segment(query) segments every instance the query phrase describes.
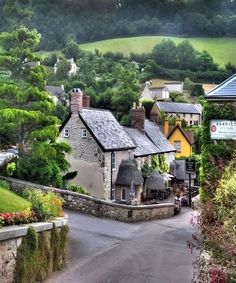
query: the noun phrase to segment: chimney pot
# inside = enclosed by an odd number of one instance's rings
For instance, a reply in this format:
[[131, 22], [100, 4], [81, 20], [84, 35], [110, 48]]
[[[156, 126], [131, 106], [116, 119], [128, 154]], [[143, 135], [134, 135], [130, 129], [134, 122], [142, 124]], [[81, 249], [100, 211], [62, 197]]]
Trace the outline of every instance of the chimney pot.
[[70, 106], [72, 115], [78, 115], [78, 111], [79, 113], [82, 109], [83, 105], [83, 95], [82, 91], [78, 88], [74, 88], [71, 92], [71, 104]]
[[131, 112], [131, 124], [132, 128], [135, 128], [141, 131], [142, 132], [144, 132], [145, 120], [145, 109], [143, 108], [135, 108], [137, 109], [132, 109]]

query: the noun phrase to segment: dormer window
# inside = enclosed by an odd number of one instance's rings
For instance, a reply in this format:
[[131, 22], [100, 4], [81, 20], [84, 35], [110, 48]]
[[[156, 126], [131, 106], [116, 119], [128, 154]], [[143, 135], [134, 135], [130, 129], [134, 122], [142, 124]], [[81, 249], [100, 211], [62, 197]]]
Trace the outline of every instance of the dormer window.
[[69, 129], [64, 129], [64, 137], [67, 137], [65, 138], [69, 137]]
[[81, 130], [81, 137], [83, 138], [87, 138], [87, 129], [83, 128]]

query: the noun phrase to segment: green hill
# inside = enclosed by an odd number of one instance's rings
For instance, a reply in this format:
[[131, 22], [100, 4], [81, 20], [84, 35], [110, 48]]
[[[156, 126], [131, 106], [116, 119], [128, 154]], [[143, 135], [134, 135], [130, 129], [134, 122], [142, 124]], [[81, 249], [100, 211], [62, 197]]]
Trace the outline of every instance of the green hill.
[[81, 49], [88, 51], [94, 51], [96, 48], [102, 52], [112, 51], [113, 52], [121, 52], [127, 55], [132, 52], [137, 53], [146, 53], [151, 51], [154, 45], [158, 44], [165, 38], [170, 38], [177, 44], [186, 39], [194, 46], [194, 48], [200, 51], [206, 50], [212, 55], [215, 61], [222, 66], [226, 63], [229, 62], [236, 65], [236, 54], [235, 50], [236, 42], [236, 38], [191, 38], [175, 37], [153, 36], [145, 36], [141, 37], [134, 37], [126, 38], [112, 39], [90, 43], [80, 45]]
[[3, 212], [16, 212], [25, 210], [29, 207], [31, 207], [31, 203], [17, 195], [13, 192], [9, 190], [0, 184], [0, 213]]

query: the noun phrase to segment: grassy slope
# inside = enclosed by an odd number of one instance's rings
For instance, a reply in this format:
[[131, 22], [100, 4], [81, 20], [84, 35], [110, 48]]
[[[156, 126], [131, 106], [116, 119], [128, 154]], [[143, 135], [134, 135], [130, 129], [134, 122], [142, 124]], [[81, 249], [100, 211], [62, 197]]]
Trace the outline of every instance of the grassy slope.
[[0, 187], [0, 212], [15, 212], [25, 210], [32, 205], [30, 203], [26, 200], [15, 194], [14, 192], [10, 191], [7, 189]]
[[230, 61], [232, 63], [236, 65], [236, 54], [235, 50], [236, 42], [236, 38], [187, 38], [155, 36], [144, 36], [142, 37], [123, 38], [117, 39], [113, 39], [107, 40], [91, 43], [84, 44], [80, 44], [80, 46], [83, 50], [92, 51], [96, 49], [100, 50], [102, 52], [112, 51], [113, 52], [121, 52], [127, 55], [131, 52], [138, 53], [143, 53], [152, 51], [153, 46], [161, 42], [165, 38], [171, 38], [177, 44], [186, 39], [190, 41], [195, 48], [200, 51], [207, 50], [213, 57], [216, 62], [222, 65]]

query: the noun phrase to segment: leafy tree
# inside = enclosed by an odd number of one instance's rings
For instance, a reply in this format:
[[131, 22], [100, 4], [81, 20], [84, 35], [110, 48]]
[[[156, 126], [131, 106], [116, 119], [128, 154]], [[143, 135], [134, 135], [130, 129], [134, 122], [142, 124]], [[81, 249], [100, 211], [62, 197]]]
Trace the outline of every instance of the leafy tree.
[[191, 94], [191, 96], [201, 96], [205, 94], [204, 90], [201, 84], [194, 84]]
[[82, 51], [79, 47], [79, 45], [72, 39], [70, 39], [66, 41], [65, 46], [65, 47], [62, 51], [66, 58], [68, 59], [73, 58], [75, 62], [76, 61], [82, 56]]
[[40, 57], [33, 54], [33, 50], [37, 47], [40, 41], [41, 35], [35, 30], [30, 30], [23, 26], [15, 28], [12, 32], [8, 33], [4, 33], [1, 38], [1, 43], [4, 49], [4, 53], [0, 55], [0, 61], [1, 67], [11, 72], [11, 78], [22, 81], [31, 69], [30, 63], [40, 61], [41, 59]]
[[18, 176], [46, 184], [52, 184], [60, 186], [62, 183], [62, 177], [61, 172], [68, 169], [69, 165], [65, 160], [65, 153], [70, 151], [70, 147], [63, 143], [56, 142], [56, 138], [58, 134], [58, 128], [59, 120], [51, 114], [55, 107], [55, 105], [44, 90], [44, 84], [46, 75], [43, 66], [31, 67], [28, 63], [34, 59], [33, 50], [39, 43], [40, 36], [35, 30], [31, 31], [24, 27], [20, 27], [9, 33], [4, 34], [5, 51], [0, 56], [0, 60], [3, 66], [12, 71], [12, 76], [16, 81], [13, 83], [0, 83], [0, 133], [6, 137], [0, 141], [9, 144], [17, 144], [19, 151], [19, 158], [17, 164], [17, 168]]
[[56, 73], [56, 78], [59, 80], [65, 80], [68, 76], [68, 74], [71, 68], [71, 66], [70, 62], [68, 62], [65, 58], [61, 58], [57, 63], [56, 68], [57, 68]]
[[171, 68], [176, 67], [177, 63], [177, 49], [175, 44], [172, 40], [168, 39], [166, 39], [161, 42], [161, 43], [154, 46], [152, 53], [153, 57], [157, 64], [158, 64], [167, 68]]
[[177, 55], [178, 65], [180, 69], [186, 69], [195, 70], [196, 68], [197, 59], [196, 52], [192, 45], [186, 40], [185, 39], [182, 43], [178, 44], [177, 49]]
[[138, 93], [139, 89], [139, 86], [137, 78], [137, 72], [132, 65], [127, 66], [125, 67], [120, 64], [117, 64], [114, 69], [113, 73], [117, 78], [117, 88], [113, 90], [113, 95], [111, 100], [111, 104], [112, 108], [115, 112], [118, 119], [121, 119], [121, 115], [128, 114], [133, 104], [133, 102], [137, 102], [139, 97]]

